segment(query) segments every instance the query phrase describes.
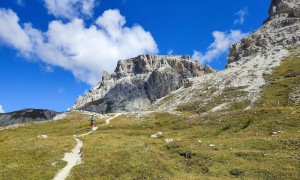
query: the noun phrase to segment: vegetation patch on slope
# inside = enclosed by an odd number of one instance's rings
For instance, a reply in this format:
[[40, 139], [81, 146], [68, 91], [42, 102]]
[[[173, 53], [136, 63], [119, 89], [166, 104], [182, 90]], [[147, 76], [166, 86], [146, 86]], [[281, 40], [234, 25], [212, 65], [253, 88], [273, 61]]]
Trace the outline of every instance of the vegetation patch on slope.
[[267, 82], [265, 87], [262, 93], [261, 99], [257, 102], [260, 107], [266, 107], [289, 106], [295, 106], [300, 105], [300, 54], [296, 53], [287, 58], [283, 60], [280, 66], [273, 68], [272, 74], [264, 75]]
[[233, 87], [225, 88], [222, 92], [222, 93], [216, 96], [212, 96], [209, 100], [205, 101], [200, 97], [204, 95], [200, 95], [199, 99], [194, 101], [180, 104], [177, 106], [177, 110], [180, 111], [190, 111], [196, 113], [200, 113], [207, 112], [213, 108], [219, 105], [226, 103], [230, 104], [229, 105], [227, 109], [228, 110], [245, 109], [250, 103], [251, 102], [247, 99], [240, 100], [247, 94], [243, 89], [246, 87], [242, 86], [240, 87]]

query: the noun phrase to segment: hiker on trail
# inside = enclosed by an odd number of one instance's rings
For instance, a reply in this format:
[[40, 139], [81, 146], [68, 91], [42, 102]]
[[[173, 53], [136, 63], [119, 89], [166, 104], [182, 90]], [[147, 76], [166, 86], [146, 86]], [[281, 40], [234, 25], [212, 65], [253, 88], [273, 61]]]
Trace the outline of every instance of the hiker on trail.
[[95, 115], [93, 114], [90, 120], [91, 124], [91, 129], [93, 130], [95, 123]]

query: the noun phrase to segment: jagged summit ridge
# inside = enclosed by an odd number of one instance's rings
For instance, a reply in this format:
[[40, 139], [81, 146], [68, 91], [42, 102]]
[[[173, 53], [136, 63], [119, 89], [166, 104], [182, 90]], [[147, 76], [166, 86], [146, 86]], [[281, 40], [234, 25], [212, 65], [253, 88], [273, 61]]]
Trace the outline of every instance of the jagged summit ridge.
[[147, 55], [141, 55], [136, 57], [119, 61], [115, 70], [114, 73], [110, 74], [105, 71], [103, 72], [102, 81], [94, 87], [92, 88], [90, 92], [78, 98], [72, 109], [81, 109], [98, 112], [112, 112], [135, 111], [146, 107], [158, 99], [167, 95], [172, 91], [184, 86], [186, 78], [196, 77], [205, 74], [213, 72], [213, 70], [208, 66], [204, 67], [197, 62], [191, 60], [189, 55], [179, 56]]
[[[111, 78], [118, 79], [119, 79], [123, 77], [131, 77], [135, 76], [139, 74], [146, 74], [160, 68], [165, 67], [170, 67], [175, 69], [180, 73], [190, 73], [185, 75], [186, 74], [181, 74], [184, 76], [198, 76], [200, 71], [195, 71], [198, 67], [199, 70], [203, 69], [202, 68], [199, 64], [193, 61], [190, 61], [190, 57], [189, 55], [179, 56], [172, 56], [152, 55], [141, 55], [134, 58], [132, 58], [124, 60], [119, 60], [116, 68], [114, 72], [111, 76]], [[105, 78], [107, 78], [107, 72], [105, 72]], [[193, 73], [195, 74], [190, 74], [191, 73]], [[184, 71], [187, 70], [189, 71]]]

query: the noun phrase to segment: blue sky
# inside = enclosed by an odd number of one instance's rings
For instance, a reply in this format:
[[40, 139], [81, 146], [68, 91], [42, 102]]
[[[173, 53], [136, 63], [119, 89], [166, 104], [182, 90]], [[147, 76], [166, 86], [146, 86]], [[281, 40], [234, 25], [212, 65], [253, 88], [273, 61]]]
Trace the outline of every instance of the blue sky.
[[260, 27], [267, 16], [270, 0], [232, 0], [228, 1], [220, 0], [125, 0], [0, 0], [0, 112], [9, 112], [26, 108], [42, 108], [63, 111], [72, 106], [77, 97], [87, 91], [100, 80], [102, 71], [106, 70], [112, 73], [118, 60], [132, 57], [142, 54], [188, 54], [203, 64], [208, 64], [219, 70], [224, 69], [229, 48], [231, 44]]

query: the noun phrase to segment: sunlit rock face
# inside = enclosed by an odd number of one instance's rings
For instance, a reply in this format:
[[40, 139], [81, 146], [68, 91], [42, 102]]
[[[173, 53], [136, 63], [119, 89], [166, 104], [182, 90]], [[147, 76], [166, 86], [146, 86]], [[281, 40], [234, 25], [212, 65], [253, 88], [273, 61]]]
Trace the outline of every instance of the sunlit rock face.
[[300, 1], [298, 0], [272, 0], [269, 10], [269, 18], [271, 19], [276, 18], [281, 16], [284, 17], [300, 17]]
[[105, 70], [102, 74], [102, 81], [90, 90], [90, 92], [78, 98], [72, 109], [78, 109], [99, 112], [127, 112], [139, 110], [147, 107], [158, 99], [167, 95], [171, 92], [180, 88], [183, 87], [187, 79], [193, 77], [198, 77], [213, 72], [213, 70], [208, 66], [204, 67], [197, 62], [191, 60], [189, 55], [179, 56], [144, 55], [141, 55], [134, 58], [119, 61], [113, 74], [109, 74]]
[[300, 0], [272, 0], [269, 10], [269, 17], [265, 21], [262, 27], [240, 41], [232, 45], [228, 58], [227, 68], [232, 62], [236, 62], [245, 57], [250, 57], [254, 56], [258, 53], [264, 54], [266, 52], [277, 47], [279, 49], [285, 49], [297, 47], [300, 43]]

